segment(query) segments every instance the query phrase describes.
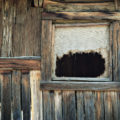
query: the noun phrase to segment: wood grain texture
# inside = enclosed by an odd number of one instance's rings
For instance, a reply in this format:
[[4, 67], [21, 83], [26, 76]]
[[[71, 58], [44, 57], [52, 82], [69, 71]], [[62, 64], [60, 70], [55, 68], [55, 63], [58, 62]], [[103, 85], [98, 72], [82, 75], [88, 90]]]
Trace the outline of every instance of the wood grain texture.
[[54, 96], [55, 108], [55, 120], [62, 120], [62, 91], [56, 91], [54, 92]]
[[109, 91], [113, 90], [118, 91], [120, 90], [120, 83], [118, 82], [66, 82], [68, 81], [64, 82], [66, 81], [59, 82], [55, 81], [56, 82], [51, 81], [53, 82], [46, 82], [42, 81], [40, 85], [41, 90], [83, 90], [87, 91], [85, 90], [96, 91]]
[[1, 120], [11, 120], [11, 74], [4, 74], [0, 77], [2, 77], [1, 80], [1, 85], [2, 83], [1, 88], [1, 106], [2, 104], [1, 108], [2, 106], [1, 116]]
[[2, 41], [2, 30], [3, 26], [2, 25], [3, 20], [2, 17], [3, 19], [2, 9], [2, 5], [3, 1], [1, 0], [0, 1], [0, 29], [1, 27], [0, 32], [0, 55], [1, 57], [1, 53]]
[[45, 120], [55, 120], [55, 109], [54, 105], [55, 107], [54, 101], [55, 103], [54, 98], [54, 91], [43, 91], [43, 108], [44, 112], [43, 110], [44, 116], [43, 115], [44, 119]]
[[21, 82], [21, 72], [19, 71], [13, 71], [12, 76], [12, 108], [13, 116], [13, 120], [21, 120], [21, 86], [20, 88]]
[[30, 87], [30, 77], [29, 73], [22, 73], [22, 81], [21, 79], [22, 87], [22, 92], [21, 90], [22, 94], [22, 97], [21, 95], [22, 99], [21, 98], [22, 101], [22, 106], [23, 116], [23, 120], [30, 120], [31, 116], [31, 102]]
[[85, 120], [85, 116], [84, 107], [84, 95], [82, 91], [78, 91], [76, 92], [77, 100], [76, 98], [77, 108], [77, 120]]
[[95, 109], [94, 105], [95, 105], [94, 93], [92, 92], [84, 92], [84, 101], [85, 107], [84, 105], [85, 109], [85, 119], [88, 120], [95, 120]]
[[63, 120], [76, 120], [76, 105], [75, 96], [75, 92], [73, 91], [64, 91], [63, 94]]
[[89, 11], [96, 12], [101, 11], [105, 12], [105, 11], [109, 12], [108, 11], [112, 12], [115, 11], [115, 6], [113, 2], [108, 2], [92, 3], [73, 3], [75, 2], [71, 3], [67, 3], [63, 1], [46, 0], [45, 0], [44, 0], [44, 4], [43, 5], [44, 11], [49, 12], [91, 12]]
[[42, 19], [52, 20], [61, 19], [68, 19], [72, 20], [72, 19], [76, 20], [83, 19], [92, 19], [107, 20], [120, 20], [120, 13], [118, 12], [109, 12], [111, 13], [107, 12], [109, 13], [105, 12], [50, 12], [52, 13], [43, 12], [42, 15]]
[[39, 59], [34, 60], [28, 59], [22, 59], [10, 58], [6, 59], [2, 58], [4, 59], [0, 59], [0, 70], [12, 70], [16, 69], [23, 70], [21, 69], [34, 70], [40, 70], [40, 59], [38, 60]]
[[13, 0], [5, 0], [7, 1], [3, 1], [2, 6], [2, 14], [3, 12], [2, 17], [2, 41], [1, 45], [2, 43], [1, 50], [1, 56], [12, 56], [13, 52], [12, 54], [12, 32], [13, 34], [12, 30], [14, 18], [14, 14], [15, 10], [13, 6], [14, 6]]
[[42, 103], [42, 91], [40, 91], [40, 80], [41, 78], [40, 71], [30, 71], [30, 80], [31, 94], [31, 119], [34, 120], [43, 120], [43, 116]]
[[13, 51], [13, 56], [40, 56], [40, 46], [41, 30], [41, 10], [39, 8], [35, 8], [30, 6], [29, 8], [28, 3], [28, 1], [26, 0], [22, 0], [15, 2], [15, 7], [17, 8], [15, 16], [16, 17], [15, 22], [13, 29], [13, 48], [12, 48], [14, 52]]
[[52, 21], [48, 20], [43, 20], [42, 23], [42, 32], [41, 47], [41, 57], [42, 55], [41, 62], [41, 79], [47, 81], [51, 80], [51, 64], [52, 60], [51, 62], [52, 58], [51, 56], [52, 50]]
[[119, 75], [120, 77], [119, 73], [120, 75], [119, 70], [120, 72], [119, 63], [120, 65], [119, 60], [120, 56], [119, 55], [119, 45], [120, 33], [120, 29], [119, 22], [114, 22], [113, 24], [113, 28], [112, 32], [113, 44], [112, 42], [113, 46], [113, 80], [115, 81], [119, 81]]
[[104, 102], [105, 116], [105, 120], [109, 120], [108, 119], [110, 120], [114, 120], [112, 114], [112, 107], [111, 94], [110, 92], [104, 92]]
[[94, 94], [95, 98], [94, 96], [95, 101], [94, 99], [95, 103], [95, 120], [104, 120], [105, 113], [104, 112], [104, 92], [95, 92]]

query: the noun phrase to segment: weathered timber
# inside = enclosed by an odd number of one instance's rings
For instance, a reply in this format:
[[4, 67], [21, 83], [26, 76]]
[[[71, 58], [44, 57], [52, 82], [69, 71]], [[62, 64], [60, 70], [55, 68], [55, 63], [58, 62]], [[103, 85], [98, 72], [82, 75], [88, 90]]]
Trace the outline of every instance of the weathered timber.
[[63, 1], [59, 0], [51, 0], [54, 1], [66, 3], [100, 3], [109, 2], [113, 2], [113, 0], [61, 0]]
[[2, 76], [1, 81], [1, 103], [2, 107], [1, 105], [2, 112], [1, 110], [1, 120], [11, 120], [11, 74], [2, 74], [1, 78]]
[[114, 22], [113, 25], [112, 35], [113, 41], [112, 46], [113, 44], [113, 56], [112, 54], [113, 58], [113, 80], [115, 81], [119, 81], [119, 76], [120, 76], [118, 72], [119, 70], [120, 72], [119, 68], [120, 70], [119, 65], [119, 55], [118, 57], [119, 53], [118, 54], [119, 50], [119, 43], [118, 45], [119, 41], [118, 43], [119, 39], [120, 36], [118, 35], [120, 35], [119, 32], [120, 29], [119, 22]]
[[55, 101], [54, 100], [54, 91], [43, 91], [43, 108], [44, 112], [43, 110], [44, 116], [44, 120], [55, 120], [55, 116], [54, 113], [55, 115], [54, 105]]
[[100, 11], [103, 12], [101, 11], [106, 12], [104, 11], [109, 12], [107, 11], [111, 12], [114, 12], [115, 10], [115, 6], [113, 2], [109, 2], [95, 3], [64, 3], [61, 1], [57, 2], [59, 1], [48, 0], [45, 0], [43, 5], [44, 9], [44, 11], [49, 12], [90, 12], [88, 11], [96, 12]]
[[17, 9], [16, 12], [15, 17], [16, 17], [14, 26], [13, 27], [13, 48], [12, 46], [14, 53], [13, 51], [13, 56], [40, 56], [40, 46], [41, 30], [41, 10], [39, 8], [29, 7], [28, 8], [27, 0], [22, 0], [15, 2], [15, 5]]
[[57, 81], [53, 81], [49, 82], [41, 81], [41, 82], [40, 86], [41, 90], [84, 90], [99, 91], [104, 91], [109, 90], [107, 91], [111, 90], [109, 91], [113, 90], [120, 91], [120, 83], [118, 82], [73, 82], [65, 81], [67, 82], [63, 81], [59, 82]]
[[40, 71], [30, 71], [30, 80], [31, 94], [31, 119], [34, 120], [43, 120], [43, 116], [42, 105], [42, 91], [40, 91], [40, 80], [41, 78]]
[[41, 62], [41, 79], [44, 80], [49, 81], [51, 78], [51, 61], [52, 63], [51, 59], [52, 45], [52, 21], [48, 20], [43, 20], [42, 23], [42, 32], [41, 47], [41, 57], [42, 55]]
[[13, 116], [13, 120], [21, 120], [21, 92], [20, 94], [21, 90], [21, 86], [20, 88], [21, 82], [21, 72], [19, 71], [13, 71], [12, 76], [12, 108]]
[[84, 120], [85, 118], [84, 105], [84, 95], [82, 91], [78, 91], [76, 92], [77, 100], [76, 98], [77, 110], [77, 120]]
[[76, 120], [76, 104], [75, 95], [75, 91], [64, 91], [63, 94], [63, 110], [62, 108], [63, 112], [63, 120]]
[[55, 120], [62, 120], [62, 91], [54, 91], [54, 95], [55, 109]]
[[18, 69], [23, 70], [21, 69], [34, 70], [40, 70], [40, 57], [38, 60], [38, 57], [31, 57], [33, 58], [29, 57], [31, 58], [27, 57], [22, 57], [24, 58], [20, 57], [17, 57], [13, 58], [15, 57], [10, 58], [6, 58], [2, 57], [4, 58], [0, 58], [0, 71], [5, 70], [9, 70]]
[[106, 20], [120, 20], [120, 13], [118, 12], [107, 12], [109, 13], [105, 12], [54, 12], [46, 13], [48, 12], [43, 12], [42, 15], [42, 19], [50, 20], [63, 19], [68, 19], [72, 20], [72, 19], [76, 20], [83, 19], [91, 19]]
[[95, 103], [95, 109], [96, 113], [95, 111], [96, 116], [95, 114], [95, 120], [104, 120], [104, 113], [105, 115], [104, 110], [104, 92], [95, 92], [94, 98], [95, 100], [94, 99]]
[[2, 5], [2, 14], [3, 12], [2, 17], [2, 41], [1, 45], [2, 43], [1, 50], [1, 56], [6, 56], [4, 57], [11, 56], [12, 56], [13, 52], [12, 54], [12, 34], [13, 34], [12, 30], [14, 18], [14, 14], [15, 10], [13, 6], [14, 6], [14, 4], [13, 0], [8, 0], [4, 1], [1, 2], [3, 2]]
[[42, 7], [43, 0], [34, 0], [34, 6], [37, 7]]
[[110, 120], [114, 120], [112, 114], [112, 105], [111, 96], [111, 92], [104, 92], [104, 104], [105, 114], [105, 118], [103, 119], [108, 120], [109, 119]]
[[112, 110], [113, 120], [119, 120], [119, 113], [118, 108], [119, 104], [117, 94], [117, 92], [113, 91], [109, 94], [111, 94], [111, 98], [112, 106]]
[[31, 111], [31, 103], [30, 88], [30, 77], [29, 73], [22, 73], [22, 82], [21, 80], [22, 86], [22, 92], [21, 90], [22, 94], [22, 97], [21, 95], [22, 99], [22, 106], [23, 116], [23, 120], [30, 120], [31, 116], [30, 112], [31, 113], [30, 109]]
[[2, 14], [3, 16], [2, 11], [2, 2], [4, 1], [0, 0], [0, 19], [1, 17], [0, 22], [0, 29], [1, 27], [0, 32], [0, 55], [1, 57], [1, 53], [2, 41], [2, 27], [3, 29], [2, 22]]
[[94, 104], [95, 106], [94, 92], [90, 92], [92, 91], [88, 92], [84, 92], [84, 105], [85, 109], [84, 107], [85, 111], [85, 119], [88, 120], [95, 120], [95, 109]]

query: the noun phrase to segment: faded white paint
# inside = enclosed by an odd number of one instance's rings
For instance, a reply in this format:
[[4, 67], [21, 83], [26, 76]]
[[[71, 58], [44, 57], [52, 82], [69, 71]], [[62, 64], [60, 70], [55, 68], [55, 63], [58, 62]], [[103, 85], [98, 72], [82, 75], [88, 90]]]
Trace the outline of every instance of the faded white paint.
[[56, 57], [61, 57], [65, 54], [68, 54], [70, 52], [74, 53], [79, 52], [83, 52], [87, 53], [92, 52], [96, 52], [100, 53], [105, 60], [105, 63], [106, 69], [102, 77], [107, 77], [108, 75], [108, 70], [107, 70], [109, 62], [109, 53], [108, 55], [109, 47], [109, 26], [107, 25], [101, 25], [97, 26], [89, 26], [69, 27], [55, 27], [54, 35], [53, 40], [54, 40], [53, 51], [53, 70], [53, 77], [55, 77], [56, 59]]

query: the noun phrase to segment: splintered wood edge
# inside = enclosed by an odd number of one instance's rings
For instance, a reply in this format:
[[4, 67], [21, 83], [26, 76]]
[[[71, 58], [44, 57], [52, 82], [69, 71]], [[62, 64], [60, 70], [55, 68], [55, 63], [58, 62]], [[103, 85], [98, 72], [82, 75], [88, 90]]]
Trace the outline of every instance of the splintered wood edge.
[[40, 70], [41, 58], [38, 56], [31, 56], [27, 57], [23, 56], [24, 57], [1, 57], [0, 60], [0, 73], [8, 73], [14, 70], [20, 70], [24, 73], [26, 73], [30, 70]]
[[40, 89], [43, 90], [77, 90], [90, 91], [88, 90], [97, 91], [120, 91], [120, 82], [73, 82], [61, 81], [63, 82], [53, 81], [49, 82], [41, 81], [40, 85]]

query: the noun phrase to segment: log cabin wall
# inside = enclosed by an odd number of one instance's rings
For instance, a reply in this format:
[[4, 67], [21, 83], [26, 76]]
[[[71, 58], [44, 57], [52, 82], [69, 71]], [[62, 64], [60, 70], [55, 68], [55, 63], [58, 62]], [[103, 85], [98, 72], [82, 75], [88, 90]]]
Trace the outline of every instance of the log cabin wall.
[[[13, 0], [0, 0], [0, 57], [1, 55], [0, 62], [0, 91], [1, 89], [0, 101], [1, 105], [0, 110], [0, 119], [3, 120], [120, 120], [120, 94], [119, 90], [120, 84], [116, 85], [108, 86], [104, 83], [100, 84], [101, 88], [100, 89], [99, 85], [91, 90], [89, 88], [89, 82], [87, 86], [83, 86], [83, 90], [79, 90], [79, 86], [75, 85], [67, 90], [68, 83], [61, 84], [62, 87], [53, 84], [52, 88], [48, 85], [49, 90], [41, 90], [40, 87], [41, 73], [40, 69], [41, 65], [40, 63], [41, 49], [41, 32], [42, 34], [41, 27], [42, 25], [41, 16], [43, 9], [43, 5], [41, 0], [21, 0], [17, 1]], [[67, 8], [59, 11], [74, 11], [74, 9], [79, 9], [78, 7], [73, 9], [67, 5]], [[52, 9], [52, 13], [53, 12], [58, 9], [60, 5], [64, 7], [64, 5], [55, 4]], [[118, 8], [118, 4], [116, 3], [114, 8]], [[49, 11], [50, 7], [46, 7], [46, 11]], [[85, 8], [89, 11], [91, 9], [88, 7]], [[110, 9], [112, 12], [114, 5]], [[103, 10], [106, 8], [104, 6]], [[96, 8], [99, 9], [99, 6]], [[110, 90], [110, 88], [114, 88]]]

